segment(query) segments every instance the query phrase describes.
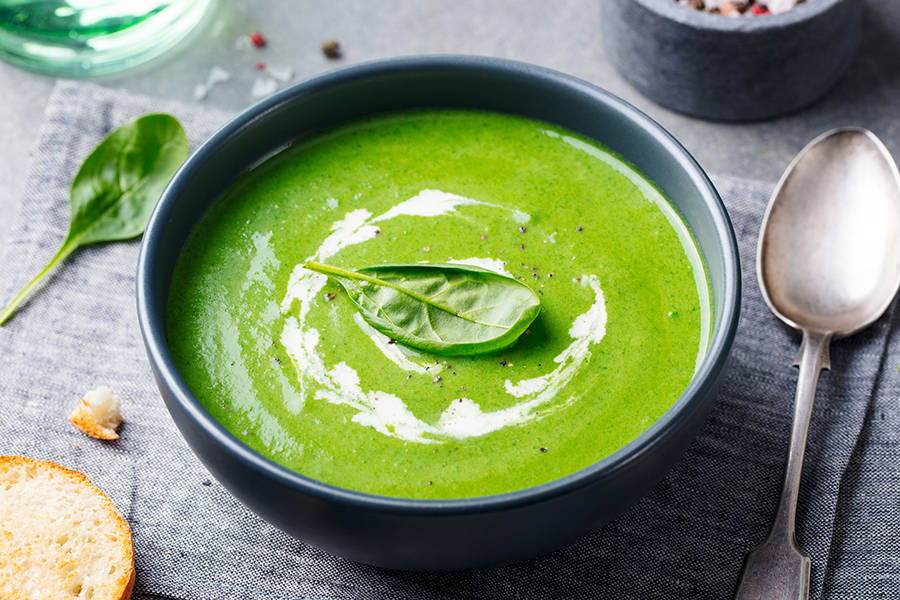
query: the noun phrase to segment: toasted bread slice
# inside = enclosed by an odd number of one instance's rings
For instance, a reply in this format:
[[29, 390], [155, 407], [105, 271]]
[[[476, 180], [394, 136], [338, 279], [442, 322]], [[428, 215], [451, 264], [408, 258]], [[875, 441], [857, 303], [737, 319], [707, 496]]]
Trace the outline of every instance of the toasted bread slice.
[[112, 440], [119, 437], [116, 431], [122, 420], [119, 401], [115, 393], [107, 386], [103, 386], [87, 392], [80, 403], [69, 418], [74, 425], [85, 434], [99, 439]]
[[95, 487], [85, 475], [54, 463], [18, 456], [0, 456], [0, 598], [14, 600], [127, 600], [131, 594], [135, 579], [133, 542], [130, 529], [110, 499]]

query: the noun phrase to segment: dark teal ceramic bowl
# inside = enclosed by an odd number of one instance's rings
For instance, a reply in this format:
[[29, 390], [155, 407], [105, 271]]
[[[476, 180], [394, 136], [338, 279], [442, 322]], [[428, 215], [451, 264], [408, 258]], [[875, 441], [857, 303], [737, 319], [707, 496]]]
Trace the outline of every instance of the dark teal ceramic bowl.
[[[465, 57], [420, 57], [371, 63], [332, 72], [292, 86], [241, 113], [202, 144], [178, 172], [160, 200], [144, 236], [137, 277], [138, 314], [148, 356], [161, 393], [179, 430], [198, 457], [225, 488], [260, 517], [303, 541], [352, 560], [390, 568], [420, 570], [459, 570], [498, 566], [548, 553], [600, 528], [629, 508], [660, 481], [695, 437], [714, 402], [739, 321], [740, 269], [734, 234], [721, 199], [703, 171], [678, 142], [642, 113], [593, 85], [539, 67], [492, 59]], [[665, 415], [630, 444], [590, 467], [550, 483], [501, 495], [441, 501], [392, 498], [356, 492], [317, 482], [284, 467], [250, 449], [209, 415], [180, 375], [167, 346], [166, 307], [173, 267], [190, 231], [235, 177], [295, 140], [330, 127], [377, 113], [423, 107], [471, 108], [515, 114], [557, 124], [594, 139], [626, 158], [658, 185], [677, 206], [695, 234], [708, 265], [713, 309], [713, 328], [708, 354], [688, 388]]]

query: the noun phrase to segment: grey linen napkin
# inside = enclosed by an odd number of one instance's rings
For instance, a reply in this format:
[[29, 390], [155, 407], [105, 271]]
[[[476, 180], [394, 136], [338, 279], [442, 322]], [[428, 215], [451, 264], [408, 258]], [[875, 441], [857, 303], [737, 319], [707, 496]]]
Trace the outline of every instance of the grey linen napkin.
[[[223, 598], [431, 599], [444, 598], [581, 598], [624, 599], [731, 598], [745, 553], [762, 540], [772, 517], [781, 483], [797, 373], [791, 365], [800, 337], [773, 317], [762, 301], [754, 276], [755, 241], [772, 184], [718, 176], [715, 181], [731, 214], [741, 247], [745, 288], [740, 329], [723, 389], [704, 429], [671, 473], [642, 501], [602, 530], [548, 556], [495, 570], [442, 574], [406, 573], [351, 563], [294, 540], [252, 514], [227, 493], [193, 456], [172, 422], [155, 387], [142, 346], [135, 313], [134, 278], [139, 241], [80, 249], [0, 330], [0, 454], [18, 454], [53, 460], [84, 472], [113, 499], [133, 528], [138, 572], [134, 598], [218, 599]], [[895, 305], [867, 331], [832, 345], [832, 371], [822, 374], [800, 490], [798, 542], [812, 556], [812, 598], [895, 598], [900, 585], [900, 396], [900, 336]], [[140, 113], [167, 111], [181, 119], [194, 146], [227, 119], [227, 114], [132, 95], [82, 83], [62, 82], [54, 89], [31, 161], [23, 196], [0, 261], [0, 304], [5, 304], [53, 255], [67, 230], [69, 184], [82, 160], [110, 129]], [[75, 431], [66, 418], [88, 388], [109, 384], [123, 398], [125, 420], [116, 442], [98, 442]]]

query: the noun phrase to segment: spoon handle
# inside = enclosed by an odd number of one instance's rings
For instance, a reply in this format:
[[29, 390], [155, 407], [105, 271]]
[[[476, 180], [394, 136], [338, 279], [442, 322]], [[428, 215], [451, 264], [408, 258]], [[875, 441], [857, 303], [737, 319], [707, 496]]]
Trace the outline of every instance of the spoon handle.
[[742, 573], [735, 596], [735, 600], [805, 600], [809, 597], [810, 558], [797, 546], [794, 531], [800, 477], [810, 419], [819, 375], [823, 368], [830, 368], [829, 345], [832, 334], [804, 330], [802, 344], [796, 362], [800, 368], [795, 404], [791, 437], [781, 497], [773, 525], [766, 540], [746, 557]]

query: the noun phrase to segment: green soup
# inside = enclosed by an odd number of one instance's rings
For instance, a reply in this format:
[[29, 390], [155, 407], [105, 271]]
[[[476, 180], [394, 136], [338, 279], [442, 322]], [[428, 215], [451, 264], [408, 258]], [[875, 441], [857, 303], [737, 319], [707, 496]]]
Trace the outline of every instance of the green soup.
[[[249, 446], [280, 463], [317, 480], [375, 494], [420, 498], [455, 498], [502, 493], [554, 480], [592, 464], [634, 439], [664, 413], [687, 386], [707, 347], [710, 302], [702, 259], [685, 224], [657, 190], [621, 160], [590, 141], [558, 127], [511, 116], [477, 112], [423, 111], [384, 116], [340, 128], [294, 145], [255, 168], [233, 185], [196, 227], [178, 261], [168, 304], [168, 340], [180, 372], [209, 412]], [[300, 266], [309, 259], [351, 269], [384, 263], [463, 262], [503, 272], [528, 283], [541, 296], [541, 314], [515, 345], [497, 353], [459, 358], [438, 357], [399, 345], [368, 327], [337, 284]]]

